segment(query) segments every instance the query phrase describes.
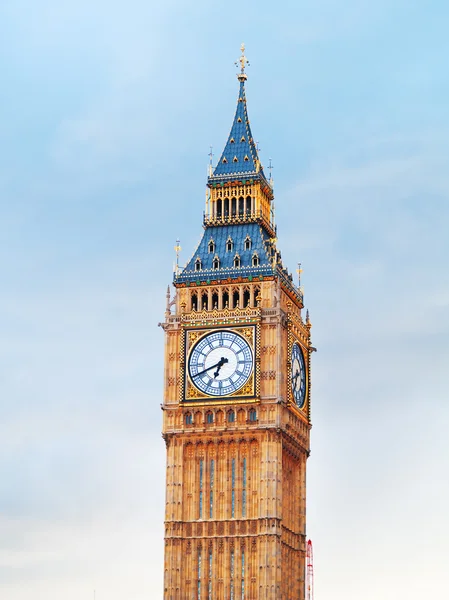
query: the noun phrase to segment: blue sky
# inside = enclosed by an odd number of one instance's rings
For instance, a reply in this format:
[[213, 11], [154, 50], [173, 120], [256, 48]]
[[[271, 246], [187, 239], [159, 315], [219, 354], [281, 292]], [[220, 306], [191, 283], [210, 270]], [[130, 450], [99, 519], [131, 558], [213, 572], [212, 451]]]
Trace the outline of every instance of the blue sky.
[[315, 546], [316, 600], [392, 600], [447, 596], [448, 480], [449, 294], [449, 151], [447, 6], [444, 2], [333, 0], [269, 3], [144, 2], [17, 0], [0, 5], [0, 206], [0, 593], [9, 600], [94, 598], [137, 600], [161, 597], [165, 450], [161, 437], [162, 365], [163, 334], [156, 324], [163, 318], [166, 286], [171, 281], [175, 238], [181, 237], [183, 263], [189, 259], [200, 236], [209, 146], [219, 155], [231, 125], [238, 89], [234, 64], [244, 40], [250, 62], [247, 94], [252, 130], [260, 144], [263, 164], [273, 159], [279, 245], [291, 271], [302, 261], [306, 302], [313, 322], [313, 431], [308, 483], [308, 532]]

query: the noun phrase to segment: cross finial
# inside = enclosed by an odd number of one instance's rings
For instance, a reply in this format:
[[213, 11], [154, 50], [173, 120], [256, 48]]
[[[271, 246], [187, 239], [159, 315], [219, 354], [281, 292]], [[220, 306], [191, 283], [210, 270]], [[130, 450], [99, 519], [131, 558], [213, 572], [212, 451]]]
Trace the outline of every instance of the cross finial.
[[[245, 51], [245, 45], [243, 42], [240, 49], [242, 54], [241, 55], [238, 62], [240, 63], [241, 72], [237, 75], [239, 81], [245, 81], [247, 78], [245, 71], [246, 66], [250, 64], [246, 57], [244, 53]], [[236, 66], [238, 66], [238, 63], [236, 62]]]
[[272, 164], [272, 160], [273, 159], [269, 158], [269, 164], [268, 169], [270, 173], [270, 184], [272, 184], [273, 183], [272, 170], [274, 168]]

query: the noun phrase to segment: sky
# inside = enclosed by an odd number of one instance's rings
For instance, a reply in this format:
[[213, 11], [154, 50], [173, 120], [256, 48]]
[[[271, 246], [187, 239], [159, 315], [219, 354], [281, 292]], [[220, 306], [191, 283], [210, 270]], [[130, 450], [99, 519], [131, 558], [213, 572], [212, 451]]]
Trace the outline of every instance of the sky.
[[238, 90], [235, 65], [243, 40], [250, 63], [246, 90], [252, 130], [260, 146], [263, 165], [273, 160], [279, 249], [291, 272], [302, 262], [302, 283], [313, 326], [312, 450], [308, 465], [308, 535], [314, 543], [315, 600], [416, 600], [448, 597], [449, 397], [449, 76], [447, 68], [449, 6], [441, 0], [346, 0], [187, 2], [17, 0], [0, 3], [0, 597], [7, 600], [145, 600], [162, 597], [165, 446], [160, 434], [163, 373], [163, 319], [167, 286], [172, 280], [175, 239], [181, 238], [183, 264], [190, 258], [201, 234], [209, 146], [218, 159], [231, 126]]

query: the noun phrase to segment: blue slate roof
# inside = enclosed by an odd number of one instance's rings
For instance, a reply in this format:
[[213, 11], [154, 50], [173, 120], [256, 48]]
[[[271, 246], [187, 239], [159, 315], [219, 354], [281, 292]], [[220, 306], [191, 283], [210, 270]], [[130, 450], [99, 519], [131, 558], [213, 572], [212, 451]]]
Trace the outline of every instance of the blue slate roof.
[[[257, 223], [207, 227], [199, 244], [192, 257], [184, 268], [174, 278], [174, 284], [184, 283], [193, 284], [210, 280], [218, 281], [232, 279], [263, 276], [278, 276], [292, 292], [302, 299], [302, 295], [300, 291], [293, 283], [291, 274], [283, 267], [280, 254], [274, 247], [267, 232]], [[237, 253], [240, 259], [240, 266], [234, 267], [234, 259]], [[251, 248], [245, 251], [245, 241], [248, 237], [251, 242]], [[253, 257], [256, 252], [260, 263], [253, 267]], [[219, 269], [213, 269], [213, 260], [219, 258]], [[197, 259], [201, 259], [201, 270], [196, 270], [195, 266]], [[227, 242], [232, 240], [232, 251], [228, 250]], [[213, 251], [208, 250], [211, 240], [214, 245]]]
[[210, 180], [233, 175], [255, 175], [260, 173], [265, 177], [261, 167], [258, 169], [256, 164], [259, 160], [257, 149], [252, 134], [247, 112], [244, 80], [240, 80], [240, 86], [236, 112], [228, 139], [223, 152]]
[[[186, 266], [175, 279], [176, 282], [203, 280], [207, 278], [217, 280], [251, 275], [255, 276], [273, 274], [271, 263], [271, 243], [267, 232], [256, 223], [234, 225], [209, 227], [205, 229], [204, 234], [194, 254]], [[195, 264], [198, 258], [201, 260], [201, 271], [195, 270]], [[213, 262], [215, 258], [219, 258], [219, 269], [213, 269]], [[240, 267], [234, 267], [234, 260], [237, 254], [240, 259]], [[257, 253], [259, 265], [253, 267], [253, 257]], [[245, 250], [245, 241], [249, 237], [251, 249]], [[210, 253], [209, 245], [212, 240], [215, 249]], [[232, 251], [228, 250], [228, 240], [232, 241]]]

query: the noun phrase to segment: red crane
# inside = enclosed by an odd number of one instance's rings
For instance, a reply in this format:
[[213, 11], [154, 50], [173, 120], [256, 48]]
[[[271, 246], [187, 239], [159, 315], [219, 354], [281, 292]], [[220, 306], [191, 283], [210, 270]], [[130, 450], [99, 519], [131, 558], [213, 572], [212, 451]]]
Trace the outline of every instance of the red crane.
[[314, 600], [314, 584], [313, 561], [313, 550], [312, 541], [309, 539], [307, 543], [306, 560], [306, 600]]

